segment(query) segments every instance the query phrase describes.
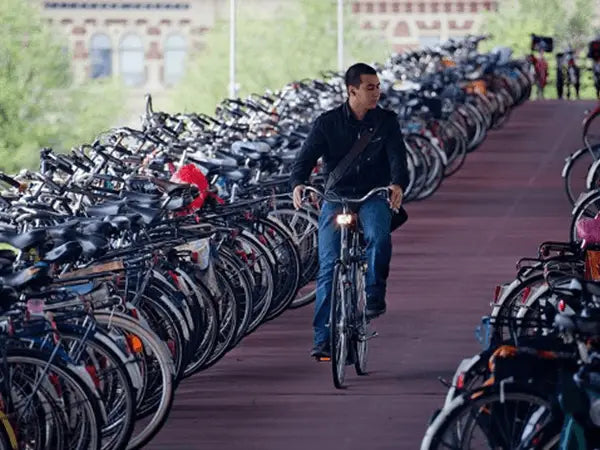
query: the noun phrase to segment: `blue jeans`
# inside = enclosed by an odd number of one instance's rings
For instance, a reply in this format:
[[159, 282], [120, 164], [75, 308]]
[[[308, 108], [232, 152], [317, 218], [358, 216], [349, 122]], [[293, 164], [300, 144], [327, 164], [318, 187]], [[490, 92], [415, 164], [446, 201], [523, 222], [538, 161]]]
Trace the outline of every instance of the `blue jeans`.
[[[366, 280], [366, 290], [367, 298], [385, 298], [387, 280], [391, 255], [391, 237], [390, 233], [391, 213], [387, 200], [378, 196], [370, 198], [359, 207], [358, 214], [363, 231], [366, 244], [367, 267]], [[341, 205], [332, 203], [324, 202], [320, 213], [318, 237], [319, 271], [317, 278], [316, 298], [313, 325], [314, 329], [314, 340], [315, 346], [329, 339], [329, 330], [327, 326], [329, 321], [333, 273], [340, 251], [340, 233], [335, 222], [335, 217], [341, 210]]]

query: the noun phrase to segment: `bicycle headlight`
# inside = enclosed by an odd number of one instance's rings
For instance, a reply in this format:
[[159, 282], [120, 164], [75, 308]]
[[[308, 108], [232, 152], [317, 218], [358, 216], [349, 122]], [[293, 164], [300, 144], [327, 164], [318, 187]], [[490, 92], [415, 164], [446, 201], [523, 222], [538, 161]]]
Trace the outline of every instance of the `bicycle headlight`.
[[353, 220], [353, 215], [351, 214], [338, 214], [336, 217], [336, 223], [340, 226], [348, 226], [352, 224]]

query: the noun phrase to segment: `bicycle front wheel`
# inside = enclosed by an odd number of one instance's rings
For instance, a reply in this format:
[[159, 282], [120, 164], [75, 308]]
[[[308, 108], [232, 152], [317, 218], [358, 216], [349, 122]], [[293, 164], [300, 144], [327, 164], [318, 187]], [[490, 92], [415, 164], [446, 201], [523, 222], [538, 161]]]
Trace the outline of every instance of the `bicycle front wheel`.
[[335, 387], [339, 389], [344, 388], [345, 373], [349, 339], [347, 311], [347, 304], [349, 291], [347, 286], [345, 268], [342, 264], [338, 263], [335, 267], [332, 286], [330, 317], [330, 337], [331, 363], [333, 379]]
[[355, 321], [356, 325], [356, 334], [354, 337], [353, 344], [355, 352], [355, 368], [357, 375], [367, 375], [368, 345], [368, 341], [370, 338], [369, 324], [366, 317], [365, 265], [361, 264], [356, 264], [354, 268], [354, 282], [356, 297], [356, 317]]

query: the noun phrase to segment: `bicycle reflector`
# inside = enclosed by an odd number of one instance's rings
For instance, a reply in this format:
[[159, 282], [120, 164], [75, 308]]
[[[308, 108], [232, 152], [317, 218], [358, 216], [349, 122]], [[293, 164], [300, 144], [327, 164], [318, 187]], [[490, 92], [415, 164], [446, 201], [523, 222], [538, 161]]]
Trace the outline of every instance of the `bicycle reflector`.
[[138, 336], [131, 334], [127, 334], [126, 338], [129, 345], [130, 350], [135, 353], [141, 353], [143, 350], [143, 344], [141, 340]]
[[338, 214], [336, 217], [336, 223], [340, 226], [348, 226], [352, 224], [353, 219], [353, 215], [351, 214]]

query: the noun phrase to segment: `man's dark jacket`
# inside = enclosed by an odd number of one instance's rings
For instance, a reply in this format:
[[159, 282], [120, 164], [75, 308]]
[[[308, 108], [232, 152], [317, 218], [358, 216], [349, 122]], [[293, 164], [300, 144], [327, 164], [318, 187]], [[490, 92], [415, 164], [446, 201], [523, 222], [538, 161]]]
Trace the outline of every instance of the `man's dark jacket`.
[[301, 184], [307, 184], [309, 177], [319, 158], [323, 157], [324, 173], [327, 177], [350, 150], [358, 138], [360, 132], [378, 126], [376, 134], [372, 137], [370, 143], [350, 166], [343, 177], [339, 180], [334, 189], [338, 194], [345, 195], [362, 196], [373, 188], [395, 184], [400, 185], [405, 190], [409, 181], [406, 159], [406, 150], [396, 113], [378, 107], [367, 112], [362, 121], [357, 121], [347, 102], [340, 106], [324, 113], [317, 118], [292, 167], [291, 181], [292, 187]]

